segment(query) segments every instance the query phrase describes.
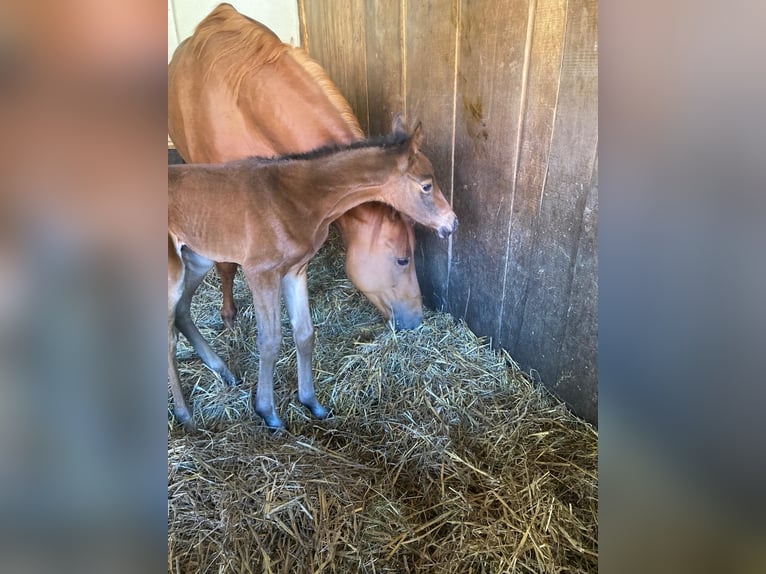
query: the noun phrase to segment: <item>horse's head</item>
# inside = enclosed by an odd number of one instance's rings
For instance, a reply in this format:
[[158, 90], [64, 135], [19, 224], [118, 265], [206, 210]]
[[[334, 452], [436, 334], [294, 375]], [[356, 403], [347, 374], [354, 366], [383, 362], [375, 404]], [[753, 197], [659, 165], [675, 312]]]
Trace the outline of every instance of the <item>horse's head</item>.
[[390, 207], [379, 203], [366, 203], [351, 211], [342, 221], [338, 221], [346, 247], [346, 272], [349, 279], [375, 306], [396, 329], [412, 329], [419, 326], [423, 319], [422, 297], [417, 278], [413, 254], [415, 237], [412, 223]]
[[393, 124], [394, 135], [404, 139], [405, 143], [399, 147], [397, 160], [399, 171], [397, 180], [399, 189], [391, 198], [391, 203], [395, 208], [421, 224], [435, 230], [440, 238], [445, 238], [456, 230], [458, 223], [457, 216], [442, 193], [436, 180], [431, 162], [420, 150], [423, 137], [422, 126], [419, 122], [411, 135], [407, 136], [401, 117], [397, 115]]

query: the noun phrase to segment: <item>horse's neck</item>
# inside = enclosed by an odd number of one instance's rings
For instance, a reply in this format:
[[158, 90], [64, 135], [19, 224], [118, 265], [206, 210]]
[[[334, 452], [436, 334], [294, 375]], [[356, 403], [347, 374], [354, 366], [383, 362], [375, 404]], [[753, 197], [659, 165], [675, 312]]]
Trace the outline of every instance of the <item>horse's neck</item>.
[[[257, 154], [270, 156], [282, 154], [307, 152], [328, 144], [344, 145], [363, 138], [363, 133], [342, 96], [327, 78], [324, 83], [324, 72], [315, 63], [312, 76], [311, 64], [303, 60], [301, 52], [294, 49], [280, 56], [277, 78], [265, 78], [263, 69], [258, 69], [244, 78], [241, 89], [242, 94], [257, 94], [258, 97], [237, 98], [238, 111], [247, 127], [251, 142], [272, 148], [269, 153], [262, 149], [257, 150]], [[229, 102], [223, 109], [229, 110]]]

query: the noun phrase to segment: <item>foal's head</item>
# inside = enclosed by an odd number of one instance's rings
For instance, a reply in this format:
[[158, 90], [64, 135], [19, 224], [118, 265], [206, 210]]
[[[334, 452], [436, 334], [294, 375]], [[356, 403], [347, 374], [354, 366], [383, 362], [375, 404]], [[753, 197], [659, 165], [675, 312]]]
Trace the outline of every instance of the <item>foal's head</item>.
[[394, 135], [404, 138], [397, 151], [398, 175], [388, 182], [384, 188], [388, 202], [395, 208], [421, 224], [435, 230], [440, 238], [445, 238], [455, 231], [458, 223], [456, 215], [442, 193], [435, 178], [430, 160], [420, 150], [423, 137], [422, 126], [419, 122], [411, 135], [407, 137], [401, 117], [397, 116], [393, 123]]

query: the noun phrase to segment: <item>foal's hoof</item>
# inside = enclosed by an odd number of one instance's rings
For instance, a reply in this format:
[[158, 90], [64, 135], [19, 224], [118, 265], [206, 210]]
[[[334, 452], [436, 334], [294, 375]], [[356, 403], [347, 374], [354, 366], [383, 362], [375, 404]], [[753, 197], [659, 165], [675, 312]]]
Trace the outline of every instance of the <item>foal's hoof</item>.
[[226, 371], [218, 373], [220, 377], [226, 385], [231, 386], [237, 386], [239, 383], [236, 378], [230, 371], [226, 370]]
[[196, 426], [193, 421], [192, 417], [187, 411], [181, 414], [175, 413], [175, 417], [177, 422], [183, 429], [187, 433], [192, 433], [196, 431]]
[[283, 422], [278, 415], [274, 411], [262, 412], [256, 409], [256, 413], [263, 419], [267, 427], [273, 430], [283, 431], [287, 429]]
[[331, 411], [323, 406], [316, 400], [312, 402], [303, 403], [310, 411], [315, 418], [320, 419], [328, 419], [331, 415]]
[[211, 370], [228, 386], [236, 386], [238, 382], [235, 376], [229, 369], [224, 362], [217, 357], [214, 358], [216, 359], [210, 366]]

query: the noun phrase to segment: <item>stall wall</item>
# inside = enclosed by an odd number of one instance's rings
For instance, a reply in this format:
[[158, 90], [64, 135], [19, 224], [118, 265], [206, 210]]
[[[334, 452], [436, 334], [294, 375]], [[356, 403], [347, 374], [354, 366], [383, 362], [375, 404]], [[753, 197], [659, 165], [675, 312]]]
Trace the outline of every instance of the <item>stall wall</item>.
[[597, 0], [448, 0], [380, 2], [375, 0], [336, 0], [329, 2], [298, 0], [303, 47], [322, 64], [350, 102], [365, 130], [372, 134], [387, 133], [393, 114], [402, 110], [410, 120], [422, 120], [426, 134], [425, 150], [434, 164], [438, 180], [461, 220], [456, 236], [445, 242], [426, 232], [418, 232], [417, 266], [426, 304], [464, 319], [472, 329], [506, 350], [585, 419], [597, 421], [597, 229], [598, 225], [597, 96]]

